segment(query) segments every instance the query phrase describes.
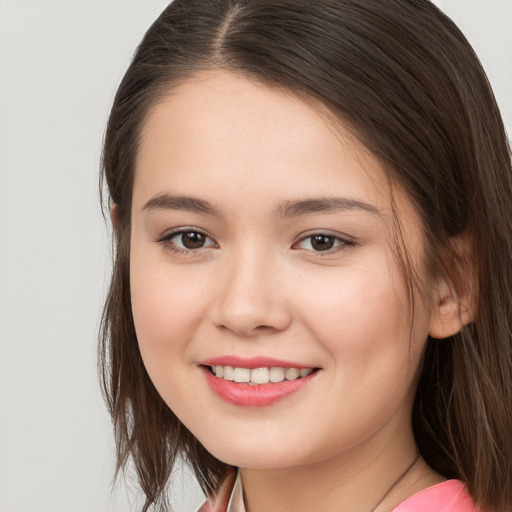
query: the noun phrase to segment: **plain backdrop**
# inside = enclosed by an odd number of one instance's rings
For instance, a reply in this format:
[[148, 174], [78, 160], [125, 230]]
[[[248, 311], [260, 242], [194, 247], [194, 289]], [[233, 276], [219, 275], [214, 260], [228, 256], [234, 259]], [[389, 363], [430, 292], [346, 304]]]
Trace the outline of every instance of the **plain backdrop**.
[[[112, 492], [113, 444], [110, 424], [100, 395], [96, 367], [96, 337], [110, 264], [109, 232], [100, 214], [97, 182], [99, 157], [104, 128], [115, 90], [143, 32], [168, 2], [161, 0], [0, 0], [0, 512], [105, 512], [137, 510], [132, 481], [122, 482]], [[438, 4], [460, 25], [480, 55], [494, 88], [509, 130], [512, 134], [512, 0], [438, 0]], [[176, 483], [175, 511], [192, 511], [201, 498], [187, 472]]]

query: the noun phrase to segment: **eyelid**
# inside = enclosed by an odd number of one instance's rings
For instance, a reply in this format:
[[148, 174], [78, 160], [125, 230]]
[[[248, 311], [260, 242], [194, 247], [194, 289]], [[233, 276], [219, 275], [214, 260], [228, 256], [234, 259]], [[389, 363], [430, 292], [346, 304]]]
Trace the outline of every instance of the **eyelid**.
[[[301, 250], [320, 255], [327, 255], [346, 250], [356, 244], [355, 239], [347, 235], [337, 232], [333, 232], [329, 230], [315, 230], [300, 234], [298, 238], [292, 245], [292, 249]], [[324, 236], [331, 237], [341, 242], [333, 248], [323, 251], [316, 251], [312, 249], [307, 249], [296, 247], [301, 243], [315, 236]]]
[[[192, 226], [183, 226], [181, 227], [175, 228], [167, 232], [163, 235], [155, 239], [155, 242], [160, 243], [165, 249], [173, 252], [182, 254], [193, 253], [197, 253], [204, 249], [218, 248], [218, 244], [213, 237], [210, 236], [205, 230]], [[189, 249], [180, 247], [171, 242], [173, 238], [186, 233], [197, 233], [203, 235], [214, 243], [195, 249]]]
[[[219, 246], [215, 239], [204, 230], [193, 226], [182, 226], [170, 230], [163, 235], [155, 239], [155, 242], [159, 243], [167, 250], [177, 253], [185, 254], [190, 253], [197, 253], [205, 249], [218, 248]], [[324, 255], [332, 254], [346, 250], [350, 247], [355, 245], [355, 240], [351, 237], [342, 233], [325, 230], [313, 230], [301, 234], [292, 245], [291, 248], [295, 250], [301, 250], [315, 254]], [[213, 243], [194, 249], [189, 249], [184, 247], [180, 247], [176, 244], [171, 242], [173, 238], [186, 233], [198, 233], [204, 236]], [[315, 236], [322, 236], [331, 237], [340, 242], [332, 248], [322, 251], [316, 251], [313, 249], [307, 249], [298, 247], [301, 243]]]

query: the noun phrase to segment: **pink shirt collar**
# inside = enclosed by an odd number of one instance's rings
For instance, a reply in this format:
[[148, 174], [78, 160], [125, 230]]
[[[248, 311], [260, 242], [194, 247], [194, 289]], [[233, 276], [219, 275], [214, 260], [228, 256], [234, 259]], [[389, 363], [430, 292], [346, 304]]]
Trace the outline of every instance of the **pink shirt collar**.
[[[427, 488], [413, 495], [389, 512], [479, 512], [468, 493], [465, 486], [460, 480], [448, 480]], [[246, 512], [243, 497], [242, 482], [239, 473], [231, 473], [222, 483], [216, 494], [210, 497], [200, 508], [197, 512]]]

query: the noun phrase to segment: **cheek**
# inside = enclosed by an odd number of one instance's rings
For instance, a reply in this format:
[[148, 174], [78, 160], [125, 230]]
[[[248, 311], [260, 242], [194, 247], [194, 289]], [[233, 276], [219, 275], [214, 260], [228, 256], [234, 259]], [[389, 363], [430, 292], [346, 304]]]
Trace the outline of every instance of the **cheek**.
[[352, 266], [316, 282], [314, 287], [309, 287], [309, 293], [303, 288], [296, 290], [295, 295], [302, 297], [301, 307], [303, 320], [309, 331], [330, 355], [329, 366], [336, 381], [331, 384], [334, 388], [354, 391], [344, 397], [353, 396], [355, 406], [362, 396], [383, 397], [383, 404], [392, 395], [398, 399], [411, 387], [427, 336], [426, 315], [419, 300], [415, 306], [417, 315], [412, 332], [407, 288], [401, 276], [389, 265], [384, 265], [381, 261], [359, 267]]
[[380, 340], [379, 345], [389, 343], [394, 345], [408, 333], [409, 315], [407, 307], [408, 300], [402, 285], [397, 286], [396, 279], [388, 272], [373, 272], [367, 268], [352, 267], [325, 276], [323, 282], [316, 280], [315, 285], [305, 289], [307, 285], [304, 281], [300, 289], [295, 294], [301, 298], [301, 307], [310, 329], [316, 331], [319, 340], [330, 344], [331, 348], [342, 355], [345, 351], [364, 353], [375, 350], [376, 341]]
[[153, 363], [157, 364], [161, 360], [160, 356], [166, 353], [182, 353], [186, 351], [188, 342], [204, 316], [205, 305], [202, 298], [200, 279], [188, 281], [179, 267], [163, 264], [158, 255], [153, 257], [149, 251], [144, 251], [134, 247], [131, 254], [130, 278], [132, 309], [135, 327], [139, 344], [146, 365], [150, 371]]
[[[151, 380], [163, 399], [179, 417], [186, 414], [190, 407], [190, 403], [195, 403], [200, 397], [196, 396], [197, 390], [192, 386], [183, 386], [192, 379], [190, 373], [194, 368], [192, 353], [193, 347], [192, 340], [205, 314], [201, 290], [201, 280], [188, 280], [181, 269], [166, 264], [157, 256], [150, 256], [150, 252], [133, 248], [130, 269], [132, 311], [137, 338], [142, 359]], [[195, 416], [202, 415], [202, 411], [194, 411]]]

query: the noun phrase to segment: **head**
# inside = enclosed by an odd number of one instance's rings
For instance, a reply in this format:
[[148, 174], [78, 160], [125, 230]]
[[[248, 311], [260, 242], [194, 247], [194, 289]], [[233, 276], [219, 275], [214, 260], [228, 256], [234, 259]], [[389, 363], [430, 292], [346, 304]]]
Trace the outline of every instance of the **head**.
[[[344, 151], [331, 155], [331, 163], [339, 157], [350, 171], [337, 175], [324, 153], [316, 197], [331, 195], [321, 188], [322, 182], [346, 192], [347, 183], [354, 184], [354, 192], [373, 191], [367, 201], [385, 213], [374, 225], [383, 224], [381, 264], [393, 268], [388, 289], [397, 289], [396, 317], [400, 307], [406, 320], [397, 327], [403, 335], [402, 355], [408, 363], [403, 390], [409, 398], [416, 441], [426, 461], [441, 474], [462, 478], [479, 501], [498, 510], [510, 503], [510, 496], [491, 491], [489, 481], [506, 489], [510, 476], [509, 456], [495, 446], [509, 446], [511, 349], [510, 345], [511, 297], [510, 257], [512, 240], [510, 152], [496, 104], [478, 60], [459, 30], [428, 1], [320, 1], [175, 1], [164, 11], [145, 36], [118, 90], [106, 132], [103, 165], [115, 219], [116, 253], [111, 287], [105, 311], [101, 350], [106, 397], [117, 429], [119, 467], [132, 455], [149, 505], [160, 497], [176, 457], [187, 457], [205, 488], [213, 487], [228, 463], [244, 464], [234, 455], [225, 460], [208, 439], [197, 439], [166, 404], [166, 397], [136, 336], [144, 330], [142, 293], [145, 280], [140, 271], [144, 264], [134, 243], [138, 221], [150, 195], [144, 193], [151, 145], [174, 115], [178, 129], [184, 127], [183, 107], [198, 104], [188, 121], [204, 120], [202, 109], [222, 120], [222, 108], [231, 114], [225, 91], [230, 91], [238, 111], [251, 116], [262, 133], [268, 118], [258, 118], [249, 97], [265, 112], [284, 110], [270, 125], [281, 136], [306, 118], [321, 131], [297, 133], [298, 140], [332, 139], [332, 146]], [[271, 186], [271, 175], [264, 173], [264, 188], [255, 187], [270, 205], [278, 202], [282, 191], [295, 192], [288, 174]], [[275, 319], [259, 323], [274, 334], [286, 331], [291, 320], [274, 304]], [[215, 322], [244, 337], [241, 320], [225, 318], [219, 305]], [[297, 169], [297, 182], [314, 190], [311, 168]], [[186, 189], [193, 187], [192, 177], [177, 166], [175, 182]], [[233, 181], [234, 199], [237, 185], [251, 185], [250, 172]], [[195, 176], [200, 190], [216, 190], [207, 181]], [[204, 94], [208, 87], [223, 93], [209, 102]], [[210, 150], [197, 139], [198, 161]], [[236, 275], [226, 274], [218, 283], [237, 283]], [[326, 298], [327, 307], [335, 308], [337, 297]], [[222, 208], [236, 205], [218, 196]], [[294, 296], [307, 295], [307, 289], [296, 288]], [[279, 224], [279, 234], [287, 233], [284, 224]], [[340, 279], [339, 267], [330, 279]], [[198, 133], [209, 133], [202, 124]], [[236, 132], [227, 130], [230, 141]]]

